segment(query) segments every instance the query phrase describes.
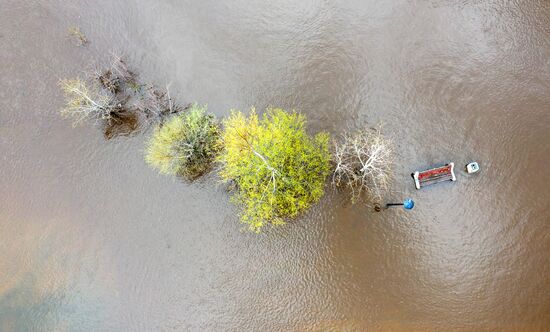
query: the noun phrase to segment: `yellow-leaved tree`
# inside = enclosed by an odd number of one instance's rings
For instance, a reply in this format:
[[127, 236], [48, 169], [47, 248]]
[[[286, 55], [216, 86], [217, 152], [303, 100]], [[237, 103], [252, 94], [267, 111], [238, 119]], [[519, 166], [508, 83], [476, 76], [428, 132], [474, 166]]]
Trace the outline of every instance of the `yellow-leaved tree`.
[[224, 121], [225, 128], [222, 134], [223, 149], [218, 161], [222, 162], [221, 176], [226, 181], [235, 181], [237, 186], [233, 200], [242, 206], [241, 221], [246, 224], [251, 231], [259, 232], [267, 223], [282, 224], [285, 217], [294, 217], [320, 199], [324, 193], [325, 180], [330, 171], [329, 134], [320, 133], [312, 137], [305, 132], [305, 117], [295, 112], [287, 112], [281, 109], [269, 109], [260, 119], [253, 108], [248, 118], [239, 111], [232, 111], [230, 117]]

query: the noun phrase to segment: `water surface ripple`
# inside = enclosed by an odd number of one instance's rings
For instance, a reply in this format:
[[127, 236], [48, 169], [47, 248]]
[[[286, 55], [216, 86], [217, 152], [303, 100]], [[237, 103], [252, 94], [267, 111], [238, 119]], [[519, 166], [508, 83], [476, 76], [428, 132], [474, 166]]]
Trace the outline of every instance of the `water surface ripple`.
[[[550, 172], [546, 166], [550, 161], [550, 2], [544, 0], [432, 1], [317, 1], [184, 1], [122, 0], [118, 1], [2, 0], [0, 4], [0, 311], [0, 331], [328, 331], [544, 331], [550, 326], [550, 209]], [[230, 108], [280, 106], [307, 114], [311, 131], [327, 130], [336, 136], [345, 130], [384, 123], [384, 131], [396, 140], [395, 184], [388, 199], [414, 198], [418, 205], [410, 213], [398, 209], [375, 215], [366, 207], [349, 205], [342, 195], [330, 189], [320, 203], [296, 221], [258, 236], [240, 231], [237, 212], [214, 174], [192, 184], [155, 174], [142, 160], [144, 133], [105, 141], [100, 129], [91, 125], [75, 128], [56, 114], [64, 102], [56, 82], [108, 61], [110, 51], [124, 53], [143, 80], [163, 85], [169, 82], [178, 101], [206, 103], [217, 116], [226, 116]], [[415, 192], [409, 173], [447, 160], [457, 163], [459, 180]], [[79, 49], [66, 34], [68, 26], [78, 25], [92, 43]], [[474, 159], [482, 165], [481, 174], [469, 177], [461, 167]]]

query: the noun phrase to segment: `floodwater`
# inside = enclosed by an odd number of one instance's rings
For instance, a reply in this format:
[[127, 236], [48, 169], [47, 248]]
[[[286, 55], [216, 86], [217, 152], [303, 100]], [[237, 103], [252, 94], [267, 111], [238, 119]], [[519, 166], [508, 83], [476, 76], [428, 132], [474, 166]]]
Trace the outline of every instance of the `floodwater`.
[[[546, 0], [320, 1], [188, 1], [122, 0], [118, 1], [0, 0], [0, 331], [550, 331], [550, 2]], [[335, 136], [347, 129], [384, 124], [384, 132], [397, 142], [394, 187], [386, 200], [415, 199], [415, 210], [394, 209], [377, 214], [362, 205], [351, 205], [333, 189], [309, 212], [283, 227], [268, 229], [260, 236], [241, 231], [236, 209], [214, 173], [193, 184], [158, 175], [143, 162], [144, 132], [106, 141], [100, 128], [91, 124], [75, 128], [57, 113], [64, 103], [57, 82], [109, 61], [111, 51], [122, 53], [144, 81], [171, 85], [172, 93], [178, 101], [206, 103], [215, 115], [226, 116], [231, 108], [277, 106], [297, 109], [307, 115], [311, 131], [327, 130]], [[450, 161], [457, 163], [457, 181], [415, 191], [410, 172]], [[79, 26], [91, 43], [79, 48], [66, 32], [69, 26]], [[461, 167], [474, 159], [481, 164], [481, 173], [467, 176]]]

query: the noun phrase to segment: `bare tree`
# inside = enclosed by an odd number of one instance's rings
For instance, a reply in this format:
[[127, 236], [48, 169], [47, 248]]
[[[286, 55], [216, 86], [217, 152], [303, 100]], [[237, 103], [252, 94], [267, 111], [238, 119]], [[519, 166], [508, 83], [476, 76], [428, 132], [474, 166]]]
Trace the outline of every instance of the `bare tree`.
[[120, 132], [126, 134], [135, 130], [142, 125], [146, 127], [152, 124], [162, 123], [168, 116], [189, 108], [191, 104], [183, 107], [173, 101], [171, 97], [168, 84], [165, 90], [150, 84], [142, 84], [138, 81], [137, 76], [120, 56], [113, 54], [111, 62], [107, 68], [88, 71], [85, 75], [86, 79], [79, 78], [61, 81], [60, 85], [66, 96], [67, 104], [60, 114], [74, 119], [74, 125], [86, 120], [106, 120], [106, 137], [116, 136]]
[[123, 92], [124, 89], [130, 88], [135, 90], [137, 85], [135, 74], [129, 68], [124, 60], [120, 56], [113, 54], [113, 59], [107, 69], [96, 71], [94, 77], [100, 82], [103, 87], [113, 93]]
[[118, 55], [113, 53], [112, 58], [113, 56], [113, 59], [111, 63], [110, 71], [122, 80], [127, 83], [135, 81], [135, 73], [129, 69], [128, 65], [126, 63], [122, 58], [122, 57]]
[[118, 103], [115, 95], [99, 86], [96, 82], [87, 82], [79, 78], [74, 79], [65, 79], [60, 81], [60, 85], [66, 97], [66, 106], [61, 110], [61, 114], [66, 117], [74, 119], [73, 124], [76, 125], [85, 120], [111, 120], [118, 106]]
[[94, 77], [105, 89], [113, 93], [118, 98], [126, 113], [131, 114], [136, 118], [139, 118], [139, 122], [143, 125], [147, 126], [151, 124], [162, 122], [167, 116], [178, 112], [185, 109], [174, 103], [170, 95], [169, 83], [164, 90], [151, 84], [143, 84], [138, 81], [137, 76], [128, 66], [124, 60], [118, 55], [113, 53], [110, 65], [105, 69], [96, 71]]
[[375, 199], [380, 199], [383, 192], [389, 188], [391, 167], [394, 150], [392, 141], [381, 135], [380, 127], [375, 129], [371, 129], [344, 134], [340, 142], [335, 143], [334, 148], [334, 162], [335, 164], [332, 179], [333, 186], [344, 186], [350, 188], [352, 192], [352, 200], [356, 201], [359, 196], [364, 193]]
[[163, 119], [170, 115], [181, 111], [188, 108], [190, 104], [185, 107], [182, 107], [173, 101], [170, 94], [170, 85], [168, 84], [164, 91], [152, 85], [148, 84], [139, 87], [139, 89], [133, 101], [133, 108], [140, 112], [145, 118], [144, 120], [148, 123], [155, 123], [162, 122]]

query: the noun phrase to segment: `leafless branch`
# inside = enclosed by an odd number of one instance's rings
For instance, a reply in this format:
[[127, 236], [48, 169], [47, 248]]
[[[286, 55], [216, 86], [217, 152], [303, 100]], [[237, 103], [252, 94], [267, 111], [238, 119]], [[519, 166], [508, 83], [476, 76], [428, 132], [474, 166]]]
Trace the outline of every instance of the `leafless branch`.
[[128, 67], [126, 63], [122, 59], [119, 55], [113, 54], [113, 58], [108, 68], [101, 70], [96, 71], [94, 75], [104, 88], [108, 90], [113, 93], [118, 93], [136, 84], [135, 79], [136, 81], [135, 75]]
[[270, 181], [273, 185], [273, 192], [275, 192], [277, 187], [276, 183], [277, 179], [281, 174], [278, 170], [271, 166], [266, 158], [261, 154], [257, 151], [256, 151], [252, 145], [244, 135], [237, 131], [237, 133], [243, 140], [248, 146], [254, 155], [261, 159], [264, 165], [271, 173], [270, 177]]
[[94, 82], [89, 83], [81, 79], [77, 78], [72, 80], [62, 80], [60, 83], [61, 87], [65, 94], [67, 102], [66, 106], [61, 111], [61, 115], [75, 119], [73, 124], [76, 125], [85, 120], [111, 120], [117, 107], [117, 102], [115, 96], [111, 93], [103, 89]]
[[342, 140], [334, 145], [334, 162], [335, 164], [332, 179], [333, 186], [345, 186], [351, 189], [352, 193], [352, 199], [355, 200], [364, 193], [376, 199], [381, 199], [381, 194], [389, 188], [390, 180], [391, 165], [393, 161], [393, 143], [381, 135], [380, 127], [376, 129], [370, 129], [356, 132], [352, 134], [347, 133], [343, 135]]

